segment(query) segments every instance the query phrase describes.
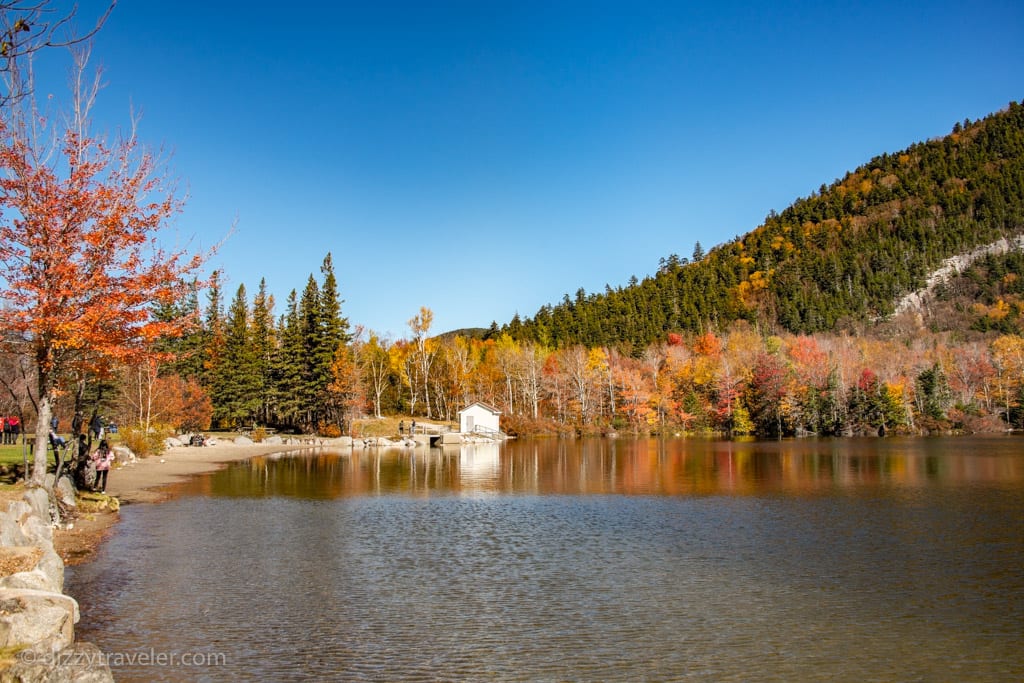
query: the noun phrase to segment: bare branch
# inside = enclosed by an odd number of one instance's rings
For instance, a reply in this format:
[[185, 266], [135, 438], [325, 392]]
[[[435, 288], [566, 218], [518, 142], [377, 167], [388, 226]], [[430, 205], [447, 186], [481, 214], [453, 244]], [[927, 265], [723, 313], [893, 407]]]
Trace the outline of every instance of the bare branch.
[[29, 61], [33, 54], [47, 48], [68, 47], [89, 41], [103, 26], [116, 5], [116, 0], [112, 0], [106, 10], [88, 32], [78, 35], [72, 28], [72, 22], [76, 16], [77, 5], [66, 13], [60, 13], [51, 6], [51, 0], [24, 1], [20, 0], [0, 0], [0, 68], [6, 92], [0, 92], [0, 105], [20, 99], [31, 92], [31, 80], [25, 77], [23, 62]]

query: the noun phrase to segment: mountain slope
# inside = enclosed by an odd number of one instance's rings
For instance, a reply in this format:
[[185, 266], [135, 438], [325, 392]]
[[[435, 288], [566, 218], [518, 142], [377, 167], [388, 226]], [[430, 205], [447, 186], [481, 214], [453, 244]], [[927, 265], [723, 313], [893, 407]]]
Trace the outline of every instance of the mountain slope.
[[957, 123], [950, 135], [878, 157], [777, 214], [772, 211], [762, 225], [736, 240], [720, 245], [695, 264], [670, 256], [657, 274], [629, 286], [589, 295], [581, 290], [556, 305], [542, 307], [532, 319], [513, 319], [503, 329], [515, 338], [533, 340], [559, 347], [577, 343], [640, 349], [671, 331], [695, 330], [740, 319], [794, 332], [816, 332], [888, 316], [899, 298], [925, 286], [927, 274], [940, 267], [944, 259], [1024, 232], [1024, 106], [1012, 102], [1007, 109], [975, 122]]

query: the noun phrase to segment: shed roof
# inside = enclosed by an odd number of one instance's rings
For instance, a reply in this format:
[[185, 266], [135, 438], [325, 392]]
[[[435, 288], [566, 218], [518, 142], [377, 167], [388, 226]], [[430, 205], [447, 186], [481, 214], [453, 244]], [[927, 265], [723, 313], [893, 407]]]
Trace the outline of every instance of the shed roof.
[[460, 414], [473, 407], [474, 406], [478, 406], [496, 415], [500, 415], [502, 411], [487, 404], [479, 401], [471, 404], [467, 406], [458, 412]]

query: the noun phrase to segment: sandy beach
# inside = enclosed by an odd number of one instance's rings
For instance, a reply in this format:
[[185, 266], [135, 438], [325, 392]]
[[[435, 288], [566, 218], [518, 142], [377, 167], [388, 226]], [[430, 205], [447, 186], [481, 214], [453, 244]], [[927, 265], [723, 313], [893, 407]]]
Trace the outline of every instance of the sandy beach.
[[310, 446], [279, 444], [266, 445], [262, 444], [239, 445], [218, 442], [217, 445], [197, 447], [175, 447], [167, 449], [162, 455], [139, 459], [134, 463], [110, 470], [106, 493], [119, 499], [122, 504], [160, 501], [163, 495], [154, 489], [180, 481], [189, 476], [219, 469], [228, 463], [259, 455], [301, 450]]
[[[228, 463], [260, 455], [302, 450], [310, 447], [288, 444], [255, 444], [241, 445], [221, 442], [216, 445], [197, 447], [172, 447], [159, 456], [145, 458], [119, 468], [112, 469], [109, 476], [106, 493], [118, 499], [121, 504], [154, 503], [164, 499], [164, 494], [156, 489], [181, 481], [190, 476], [220, 469]], [[106, 510], [95, 512], [80, 512], [71, 523], [71, 528], [59, 528], [54, 531], [54, 547], [66, 564], [76, 564], [88, 560], [118, 519], [118, 512]]]

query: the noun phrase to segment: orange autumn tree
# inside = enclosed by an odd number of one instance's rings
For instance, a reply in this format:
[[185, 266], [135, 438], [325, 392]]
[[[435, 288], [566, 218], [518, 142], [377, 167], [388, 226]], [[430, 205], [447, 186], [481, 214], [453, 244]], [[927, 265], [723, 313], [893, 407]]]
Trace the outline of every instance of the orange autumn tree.
[[89, 106], [96, 96], [97, 82], [86, 83], [84, 54], [75, 61], [72, 113], [66, 117], [43, 117], [30, 96], [0, 111], [0, 327], [7, 331], [2, 343], [33, 358], [37, 377], [33, 400], [37, 408], [36, 444], [30, 484], [42, 486], [46, 470], [46, 443], [53, 404], [70, 372], [87, 367], [104, 367], [145, 354], [156, 337], [175, 334], [175, 323], [156, 320], [151, 313], [152, 304], [176, 301], [184, 292], [184, 281], [198, 270], [203, 258], [161, 248], [156, 239], [181, 205], [163, 172], [159, 160], [140, 146], [133, 125], [129, 133], [110, 140], [89, 133]]

